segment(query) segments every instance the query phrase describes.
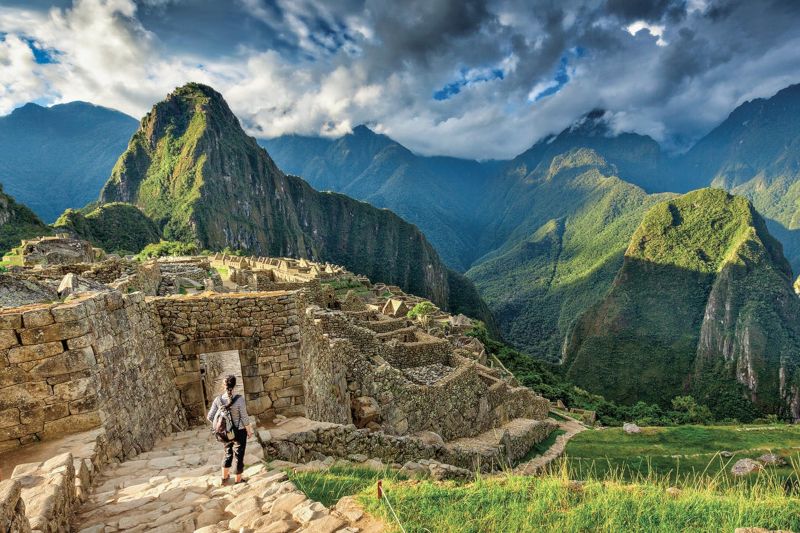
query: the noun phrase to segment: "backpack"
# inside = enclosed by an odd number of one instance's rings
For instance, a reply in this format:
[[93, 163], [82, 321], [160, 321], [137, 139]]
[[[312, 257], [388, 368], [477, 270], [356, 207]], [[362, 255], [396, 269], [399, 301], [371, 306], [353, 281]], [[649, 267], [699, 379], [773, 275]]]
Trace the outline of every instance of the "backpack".
[[235, 434], [233, 430], [234, 425], [230, 411], [231, 406], [237, 401], [239, 394], [232, 397], [227, 405], [222, 405], [222, 396], [219, 397], [220, 407], [215, 415], [212, 425], [212, 431], [217, 441], [224, 443], [229, 443], [235, 441]]

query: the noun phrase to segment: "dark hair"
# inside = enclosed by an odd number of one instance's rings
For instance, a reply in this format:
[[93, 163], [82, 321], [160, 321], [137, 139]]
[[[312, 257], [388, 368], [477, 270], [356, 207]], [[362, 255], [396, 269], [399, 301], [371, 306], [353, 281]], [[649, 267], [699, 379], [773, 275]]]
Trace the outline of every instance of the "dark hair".
[[237, 381], [236, 376], [232, 375], [229, 375], [225, 378], [224, 383], [225, 391], [232, 392], [235, 386]]

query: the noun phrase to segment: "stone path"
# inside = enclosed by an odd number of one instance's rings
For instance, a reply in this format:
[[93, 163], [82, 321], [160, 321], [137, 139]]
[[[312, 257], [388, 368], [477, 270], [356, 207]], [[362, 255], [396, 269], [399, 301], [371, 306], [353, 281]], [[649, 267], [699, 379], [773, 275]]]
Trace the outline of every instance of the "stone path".
[[571, 438], [587, 429], [584, 425], [572, 419], [567, 418], [566, 420], [558, 422], [559, 428], [566, 432], [557, 437], [555, 443], [542, 454], [525, 463], [519, 464], [513, 469], [513, 473], [517, 475], [536, 475], [541, 472], [555, 460], [563, 455], [566, 445]]
[[207, 391], [209, 407], [214, 398], [220, 395], [223, 391], [225, 378], [229, 375], [234, 375], [237, 379], [237, 383], [234, 389], [234, 394], [244, 395], [242, 369], [238, 351], [227, 351], [208, 354], [204, 354], [200, 357], [207, 358], [214, 358], [221, 363], [220, 372], [213, 376], [210, 376], [209, 387]]
[[332, 511], [309, 499], [290, 482], [282, 470], [268, 470], [261, 460], [261, 449], [256, 440], [249, 441], [245, 462], [248, 466], [244, 475], [250, 479], [247, 484], [220, 486], [219, 474], [220, 444], [214, 441], [206, 427], [174, 434], [160, 441], [153, 450], [124, 463], [108, 466], [95, 483], [93, 492], [75, 519], [73, 530], [84, 533], [135, 532], [175, 533], [196, 531], [206, 533], [250, 531], [268, 533], [284, 533], [296, 531], [353, 533], [362, 529], [358, 524], [368, 518], [355, 505]]

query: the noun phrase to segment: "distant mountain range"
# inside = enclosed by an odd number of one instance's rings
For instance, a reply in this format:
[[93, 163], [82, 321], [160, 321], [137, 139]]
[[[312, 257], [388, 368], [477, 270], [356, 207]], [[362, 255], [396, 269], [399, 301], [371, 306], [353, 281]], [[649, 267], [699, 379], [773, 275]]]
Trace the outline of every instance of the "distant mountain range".
[[[419, 156], [395, 141], [362, 125], [338, 140], [294, 135], [258, 141], [270, 154], [260, 150], [217, 95], [190, 83], [153, 108], [111, 173], [112, 162], [105, 161], [106, 175], [112, 175], [101, 196], [101, 202], [129, 202], [139, 207], [165, 237], [199, 242], [210, 247], [230, 246], [267, 254], [305, 255], [338, 262], [377, 278], [391, 280], [442, 303], [463, 297], [473, 310], [482, 306], [469, 281], [444, 265], [467, 275], [491, 310], [505, 339], [530, 354], [551, 361], [585, 361], [580, 348], [569, 351], [579, 324], [593, 323], [592, 313], [618, 290], [619, 277], [633, 265], [629, 243], [648, 212], [680, 193], [707, 186], [721, 187], [749, 199], [766, 221], [766, 230], [752, 222], [763, 242], [768, 231], [784, 245], [770, 248], [778, 265], [784, 253], [796, 271], [800, 263], [800, 85], [790, 86], [772, 97], [745, 103], [683, 155], [667, 155], [653, 138], [633, 133], [616, 133], [606, 112], [594, 109], [557, 135], [550, 135], [510, 161], [482, 162], [455, 158]], [[0, 120], [8, 132], [19, 127], [31, 144], [42, 143], [44, 130], [53, 148], [40, 166], [53, 169], [47, 179], [54, 182], [68, 181], [61, 169], [82, 166], [73, 138], [47, 126], [50, 114], [27, 106]], [[84, 137], [111, 150], [108, 134], [91, 133], [111, 127], [109, 110], [103, 110], [83, 128]], [[83, 200], [58, 195], [59, 204], [40, 198], [30, 203], [38, 213], [58, 213], [62, 207], [81, 207]], [[318, 190], [338, 192], [395, 212], [421, 231], [384, 212], [335, 193], [320, 194], [290, 174], [297, 174]], [[86, 201], [96, 198], [103, 180], [87, 180]], [[31, 112], [41, 115], [36, 129], [13, 117]], [[75, 113], [87, 116], [86, 104], [76, 104]], [[4, 175], [19, 175], [19, 160]], [[788, 276], [790, 271], [776, 266], [773, 270]]]
[[117, 111], [83, 102], [74, 102], [45, 108], [31, 103], [17, 109], [10, 114], [0, 118], [0, 180], [6, 192], [29, 207], [44, 221], [53, 222], [65, 209], [82, 207], [95, 200], [100, 189], [107, 179], [116, 160], [125, 149], [131, 136], [138, 126], [138, 121]]

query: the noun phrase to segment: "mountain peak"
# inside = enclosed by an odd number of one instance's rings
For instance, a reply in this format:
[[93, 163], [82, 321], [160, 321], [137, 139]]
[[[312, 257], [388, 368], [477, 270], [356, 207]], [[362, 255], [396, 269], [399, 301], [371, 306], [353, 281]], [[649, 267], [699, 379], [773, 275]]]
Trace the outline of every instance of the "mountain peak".
[[374, 131], [367, 126], [363, 124], [359, 124], [352, 129], [352, 134], [358, 136], [378, 135]]
[[601, 136], [607, 136], [611, 133], [611, 129], [609, 125], [609, 119], [607, 110], [596, 108], [581, 117], [561, 133], [561, 135]]

